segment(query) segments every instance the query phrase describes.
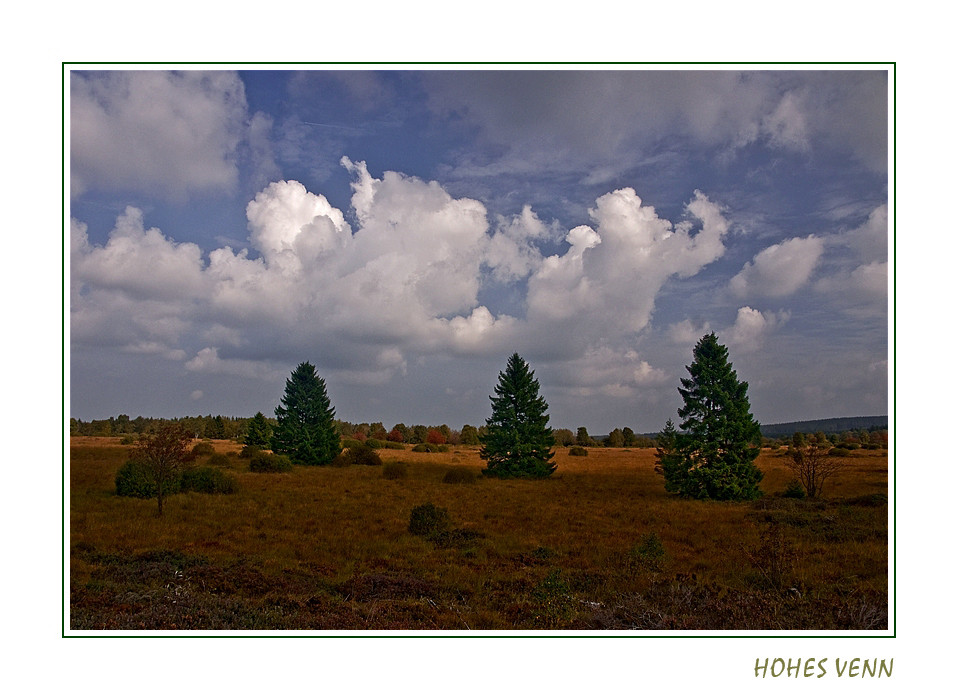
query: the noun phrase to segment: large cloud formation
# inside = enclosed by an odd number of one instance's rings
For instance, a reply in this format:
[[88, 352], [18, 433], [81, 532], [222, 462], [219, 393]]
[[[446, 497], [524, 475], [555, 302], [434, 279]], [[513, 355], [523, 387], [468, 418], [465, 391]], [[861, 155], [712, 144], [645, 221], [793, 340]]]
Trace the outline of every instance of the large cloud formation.
[[[635, 354], [634, 339], [650, 323], [657, 295], [670, 276], [690, 277], [723, 254], [728, 223], [718, 205], [697, 191], [687, 206], [688, 219], [674, 224], [662, 218], [629, 187], [600, 196], [590, 213], [593, 223], [568, 230], [564, 252], [544, 256], [538, 244], [556, 239], [556, 225], [543, 223], [528, 205], [513, 217], [499, 217], [491, 227], [485, 206], [474, 198], [454, 198], [440, 185], [391, 171], [375, 179], [363, 162], [341, 161], [353, 179], [350, 217], [296, 181], [271, 182], [247, 206], [249, 248], [221, 247], [205, 255], [196, 244], [172, 241], [155, 228], [145, 228], [142, 212], [132, 207], [123, 212], [103, 246], [91, 245], [84, 223], [73, 221], [71, 260], [73, 341], [183, 360], [187, 371], [254, 376], [300, 358], [304, 351], [321, 347], [324, 364], [344, 380], [361, 384], [379, 384], [406, 370], [410, 360], [433, 354], [448, 356], [498, 356], [521, 344], [543, 359], [568, 363], [555, 375], [581, 392], [619, 395], [662, 380], [664, 375]], [[487, 286], [516, 285], [523, 293], [522, 314], [506, 314], [478, 301]]]
[[89, 189], [113, 188], [143, 192], [175, 199], [185, 198], [188, 193], [231, 190], [238, 181], [237, 157], [240, 143], [246, 136], [247, 105], [244, 85], [236, 73], [221, 71], [115, 71], [88, 75], [78, 72], [71, 74], [71, 186], [74, 197]]

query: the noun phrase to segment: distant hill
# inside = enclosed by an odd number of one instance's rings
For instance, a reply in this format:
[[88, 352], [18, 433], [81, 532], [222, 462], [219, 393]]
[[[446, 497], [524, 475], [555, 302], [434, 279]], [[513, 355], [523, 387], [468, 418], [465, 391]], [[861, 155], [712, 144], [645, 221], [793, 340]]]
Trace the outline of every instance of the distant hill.
[[827, 434], [857, 430], [888, 429], [888, 415], [880, 416], [846, 417], [762, 425], [761, 432], [764, 437], [772, 438], [792, 435], [796, 432], [809, 433], [823, 432]]

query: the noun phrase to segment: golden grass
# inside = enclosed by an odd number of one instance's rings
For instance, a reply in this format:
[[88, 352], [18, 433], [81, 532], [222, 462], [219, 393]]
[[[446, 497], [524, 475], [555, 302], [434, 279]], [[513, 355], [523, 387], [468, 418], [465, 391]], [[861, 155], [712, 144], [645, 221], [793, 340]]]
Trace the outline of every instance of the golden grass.
[[[381, 467], [298, 467], [286, 474], [250, 474], [247, 460], [232, 459], [240, 490], [233, 495], [179, 494], [166, 500], [163, 518], [155, 518], [155, 502], [115, 497], [112, 480], [130, 449], [109, 438], [72, 438], [70, 465], [71, 625], [76, 628], [340, 629], [723, 628], [755, 629], [882, 628], [887, 626], [887, 509], [879, 500], [887, 491], [887, 456], [882, 452], [861, 452], [848, 458], [848, 469], [826, 486], [825, 501], [809, 503], [770, 496], [752, 504], [684, 501], [666, 493], [651, 449], [592, 448], [588, 457], [569, 457], [565, 448], [556, 450], [557, 471], [551, 479], [539, 481], [480, 479], [472, 484], [445, 484], [442, 477], [452, 467], [482, 470], [477, 448], [453, 447], [445, 453], [381, 450], [383, 461], [405, 461], [408, 475], [400, 479], [384, 479]], [[410, 510], [427, 501], [447, 510], [455, 528], [479, 534], [440, 545], [408, 533]], [[766, 475], [761, 485], [767, 494], [779, 493], [792, 478], [783, 457], [764, 450], [757, 463]], [[636, 557], [635, 546], [649, 533], [657, 533], [668, 556], [654, 567]], [[786, 533], [779, 563], [767, 546], [771, 527]], [[213, 441], [217, 452], [236, 454], [240, 446], [228, 441]], [[784, 578], [770, 585], [765, 569], [780, 566]]]

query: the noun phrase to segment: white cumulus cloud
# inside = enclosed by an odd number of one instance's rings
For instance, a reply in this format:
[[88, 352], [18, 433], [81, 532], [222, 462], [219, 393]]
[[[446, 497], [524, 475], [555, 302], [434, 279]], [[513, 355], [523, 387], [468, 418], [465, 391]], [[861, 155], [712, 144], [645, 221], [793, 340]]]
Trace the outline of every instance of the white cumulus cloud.
[[818, 237], [811, 235], [805, 238], [791, 238], [762, 250], [730, 281], [729, 288], [739, 299], [751, 296], [775, 298], [788, 296], [795, 293], [807, 283], [818, 264], [824, 251], [824, 241]]

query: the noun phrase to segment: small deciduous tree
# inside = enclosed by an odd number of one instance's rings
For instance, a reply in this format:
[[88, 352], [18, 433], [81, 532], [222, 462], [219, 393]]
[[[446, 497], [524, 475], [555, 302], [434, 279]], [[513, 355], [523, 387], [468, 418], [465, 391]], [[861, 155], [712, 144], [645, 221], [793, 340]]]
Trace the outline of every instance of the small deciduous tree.
[[476, 445], [480, 444], [478, 431], [474, 425], [464, 424], [460, 433], [460, 440], [463, 445]]
[[137, 447], [133, 450], [132, 459], [142, 466], [148, 478], [156, 490], [157, 500], [157, 517], [162, 516], [164, 498], [166, 494], [167, 485], [176, 480], [183, 467], [195, 459], [191, 449], [193, 435], [178, 424], [169, 424], [163, 426], [154, 434], [141, 438]]
[[509, 359], [505, 370], [499, 374], [499, 382], [495, 388], [495, 396], [490, 397], [492, 404], [492, 415], [486, 422], [487, 432], [481, 438], [480, 456], [487, 462], [487, 468], [483, 471], [484, 475], [505, 478], [523, 477], [530, 478], [544, 478], [550, 476], [557, 467], [552, 461], [554, 453], [551, 449], [554, 444], [552, 432], [547, 426], [549, 418], [547, 401], [539, 395], [540, 387], [529, 365], [515, 352]]
[[315, 367], [308, 362], [303, 362], [295, 369], [286, 383], [286, 389], [280, 405], [275, 410], [278, 423], [273, 432], [271, 444], [274, 452], [289, 456], [292, 461], [300, 464], [327, 465], [340, 453], [340, 439], [324, 380], [317, 375]]
[[845, 464], [829, 454], [831, 446], [828, 442], [824, 444], [813, 443], [791, 448], [788, 453], [789, 466], [802, 485], [809, 498], [821, 497], [825, 481], [843, 469]]
[[585, 426], [581, 426], [577, 429], [576, 438], [576, 444], [580, 446], [593, 446], [596, 442], [589, 436], [588, 430]]

